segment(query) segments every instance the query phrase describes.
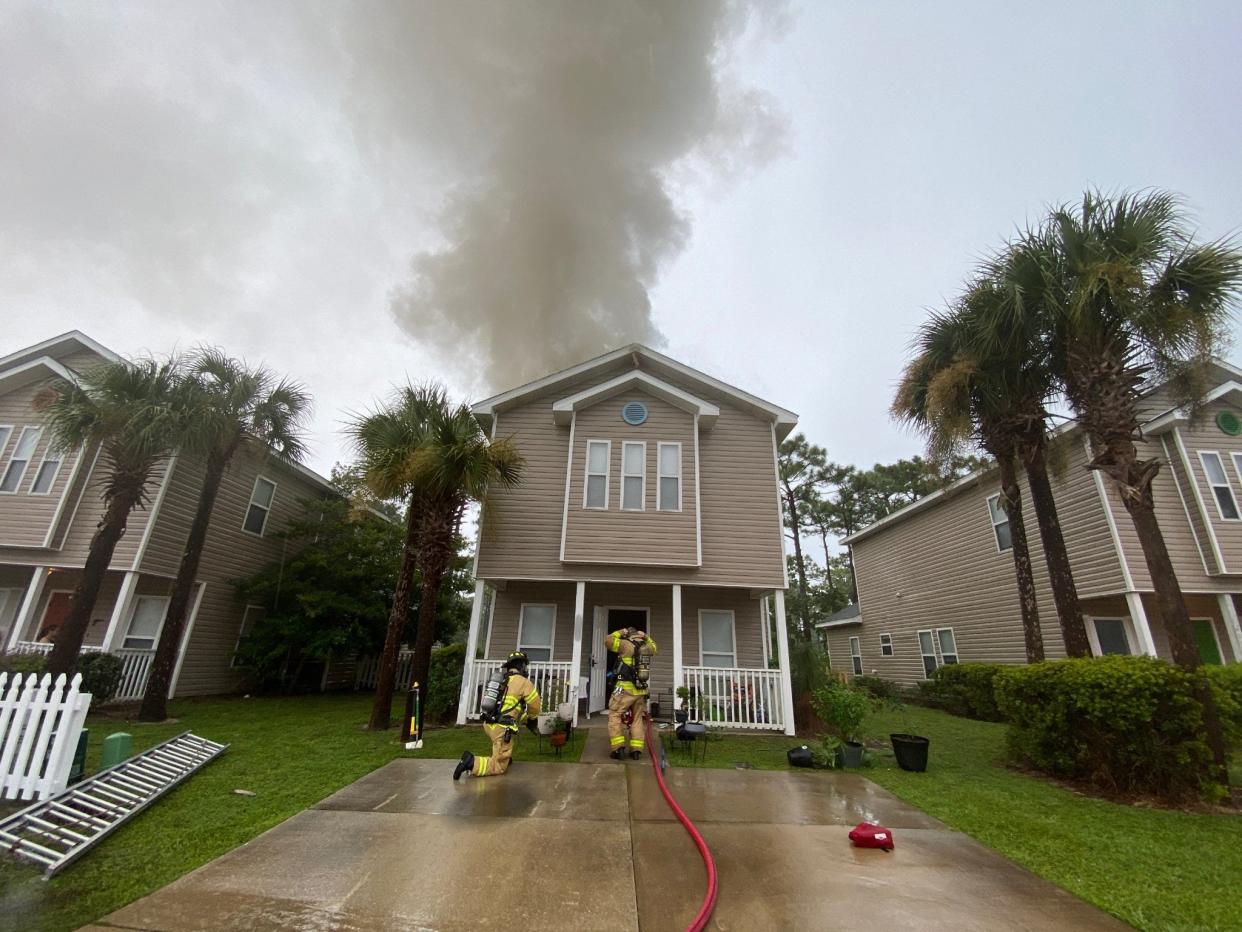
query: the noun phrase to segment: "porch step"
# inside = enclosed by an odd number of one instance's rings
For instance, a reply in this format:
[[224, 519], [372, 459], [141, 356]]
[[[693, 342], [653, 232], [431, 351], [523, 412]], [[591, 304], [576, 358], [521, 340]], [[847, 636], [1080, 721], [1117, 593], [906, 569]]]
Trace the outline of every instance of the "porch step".
[[65, 790], [49, 799], [34, 804], [0, 821], [0, 845], [15, 857], [43, 868], [46, 880], [80, 857], [106, 836], [226, 750], [230, 745], [212, 742], [187, 731]]

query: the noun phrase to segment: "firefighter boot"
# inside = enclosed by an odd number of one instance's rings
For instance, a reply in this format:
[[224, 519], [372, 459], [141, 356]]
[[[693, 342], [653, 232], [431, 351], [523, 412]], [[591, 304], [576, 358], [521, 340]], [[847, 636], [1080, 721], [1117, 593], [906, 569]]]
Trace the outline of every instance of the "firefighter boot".
[[615, 760], [620, 760], [623, 758], [625, 750], [624, 747], [617, 747], [610, 752], [610, 757]]
[[642, 755], [641, 751], [636, 749], [632, 749], [629, 756], [632, 760], [636, 760], [640, 759]]
[[474, 765], [474, 755], [468, 751], [464, 751], [454, 771], [453, 776], [454, 781], [458, 781], [464, 773], [471, 771]]

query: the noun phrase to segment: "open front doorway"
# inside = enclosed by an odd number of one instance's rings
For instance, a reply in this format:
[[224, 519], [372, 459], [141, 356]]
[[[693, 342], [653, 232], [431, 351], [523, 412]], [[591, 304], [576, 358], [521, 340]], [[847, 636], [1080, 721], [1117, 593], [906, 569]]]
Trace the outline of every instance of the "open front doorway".
[[648, 630], [650, 612], [648, 608], [602, 606], [594, 609], [591, 655], [589, 714], [603, 711], [607, 705], [607, 675], [616, 662], [616, 655], [605, 650], [605, 637], [608, 633], [627, 627]]

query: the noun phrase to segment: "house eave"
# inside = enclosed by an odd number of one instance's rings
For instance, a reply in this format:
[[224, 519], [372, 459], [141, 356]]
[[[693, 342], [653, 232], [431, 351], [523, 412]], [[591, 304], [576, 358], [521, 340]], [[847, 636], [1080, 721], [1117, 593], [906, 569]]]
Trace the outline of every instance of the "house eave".
[[700, 429], [711, 430], [719, 416], [719, 407], [639, 370], [632, 370], [617, 377], [555, 402], [552, 407], [554, 421], [559, 425], [568, 427], [576, 411], [638, 387], [684, 411], [698, 416]]

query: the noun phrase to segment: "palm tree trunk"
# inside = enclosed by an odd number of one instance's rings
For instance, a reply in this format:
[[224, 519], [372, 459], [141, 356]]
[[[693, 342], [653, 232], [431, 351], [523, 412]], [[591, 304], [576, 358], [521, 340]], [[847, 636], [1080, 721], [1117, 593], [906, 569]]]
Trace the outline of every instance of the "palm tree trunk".
[[422, 684], [425, 689], [429, 679], [431, 654], [434, 641], [439, 592], [453, 555], [456, 508], [448, 508], [447, 513], [435, 514], [439, 509], [433, 508], [428, 516], [422, 541], [420, 561], [421, 584], [417, 630], [412, 661], [412, 681]]
[[1034, 578], [1023, 514], [1020, 489], [1012, 458], [1005, 456], [997, 456], [1001, 485], [1001, 502], [1008, 518], [1024, 639], [1027, 663], [1037, 663], [1045, 659]]
[[421, 519], [418, 503], [412, 498], [408, 505], [406, 537], [403, 548], [402, 561], [395, 589], [392, 609], [390, 613], [372, 710], [368, 726], [369, 730], [383, 730], [390, 727], [392, 702], [402, 633], [409, 615], [410, 595], [419, 554]]
[[129, 514], [139, 503], [144, 482], [134, 481], [131, 488], [109, 498], [104, 517], [92, 539], [81, 577], [73, 592], [67, 617], [57, 633], [46, 670], [55, 677], [61, 674], [72, 675], [85, 637], [104, 577], [110, 564], [117, 544], [125, 532]]
[[192, 599], [196, 579], [214, 506], [222, 481], [228, 454], [208, 456], [202, 488], [181, 561], [140, 709], [139, 720], [149, 722], [164, 721], [167, 717], [167, 697]]
[[1027, 445], [1022, 456], [1029, 485], [1061, 631], [1067, 654], [1071, 657], [1091, 657], [1091, 650], [1054, 497], [1047, 470], [1046, 452], [1041, 429], [1039, 438]]
[[797, 506], [796, 496], [792, 491], [787, 489], [785, 493], [795, 552], [795, 565], [798, 579], [800, 615], [798, 629], [799, 636], [806, 641], [810, 641], [810, 630], [808, 620], [806, 616], [807, 596], [807, 583], [800, 538], [800, 517]]

